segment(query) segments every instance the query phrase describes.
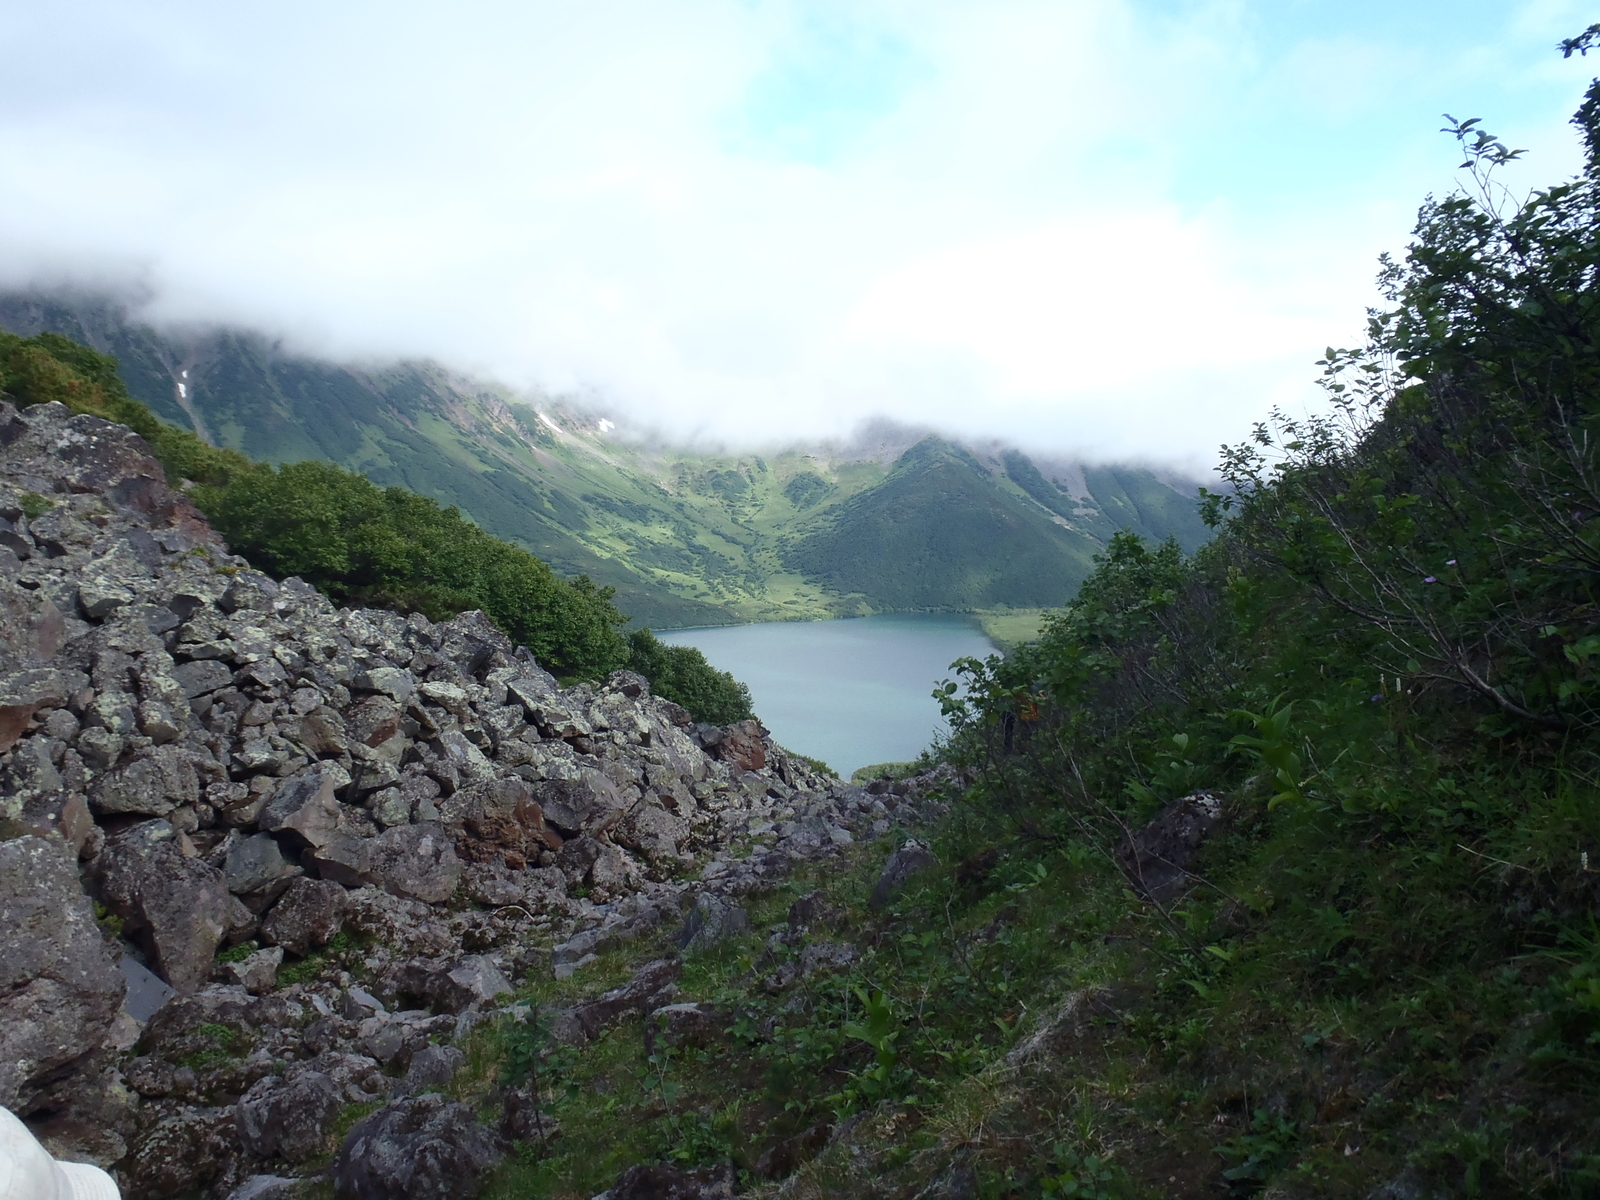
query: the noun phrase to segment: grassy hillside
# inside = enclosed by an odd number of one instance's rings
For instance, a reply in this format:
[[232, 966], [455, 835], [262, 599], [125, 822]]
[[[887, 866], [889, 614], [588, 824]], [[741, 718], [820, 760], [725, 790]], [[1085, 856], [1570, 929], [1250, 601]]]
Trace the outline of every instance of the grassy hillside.
[[[962, 664], [970, 692], [945, 694], [958, 729], [941, 755], [962, 774], [947, 788], [948, 816], [922, 831], [936, 858], [887, 906], [869, 899], [891, 842], [851, 846], [842, 862], [751, 903], [753, 932], [687, 961], [678, 998], [717, 1005], [719, 1029], [673, 1047], [625, 1023], [578, 1054], [550, 1047], [537, 1088], [564, 1132], [504, 1166], [489, 1195], [591, 1196], [636, 1161], [734, 1165], [746, 1196], [1035, 1200], [1584, 1198], [1600, 1195], [1600, 225], [1600, 81], [1576, 121], [1590, 151], [1585, 173], [1500, 214], [1473, 199], [1508, 150], [1469, 127], [1459, 131], [1475, 176], [1473, 191], [1427, 203], [1406, 259], [1384, 270], [1393, 308], [1373, 321], [1371, 345], [1325, 359], [1331, 418], [1272, 422], [1223, 459], [1233, 490], [1210, 507], [1220, 535], [1193, 556], [1120, 536], [1039, 641], [1008, 658]], [[491, 1107], [496, 1072], [541, 1053], [536, 1020], [487, 1032], [461, 1094]], [[556, 1008], [626, 977], [629, 964], [667, 951], [663, 943], [608, 953], [594, 978], [531, 983], [526, 999]]]
[[[529, 549], [565, 575], [583, 574], [616, 590], [617, 604], [638, 623], [660, 627], [826, 616], [902, 607], [1061, 604], [1096, 549], [1125, 525], [1151, 538], [1175, 535], [1188, 548], [1204, 536], [1193, 500], [1142, 471], [1116, 468], [1074, 472], [1071, 486], [1045, 476], [1019, 451], [1001, 462], [972, 460], [969, 477], [911, 495], [903, 480], [849, 517], [851, 533], [828, 537], [830, 522], [858, 495], [883, 483], [899, 452], [916, 439], [880, 438], [870, 446], [798, 448], [767, 454], [732, 455], [630, 443], [605, 432], [596, 418], [553, 401], [527, 399], [424, 363], [396, 363], [361, 369], [295, 356], [259, 336], [228, 330], [156, 331], [107, 298], [0, 295], [0, 327], [22, 334], [58, 332], [115, 356], [131, 392], [160, 417], [252, 458], [278, 463], [322, 458], [363, 474], [380, 486], [399, 486], [457, 507], [489, 532]], [[924, 567], [902, 562], [883, 578], [862, 569], [852, 538], [913, 502], [929, 506], [918, 529], [978, 531], [997, 521], [1012, 531], [1004, 544], [1041, 568], [1036, 580], [996, 564], [984, 537], [940, 537], [917, 550]], [[922, 581], [908, 591], [905, 572], [915, 570]]]
[[928, 438], [904, 453], [882, 483], [843, 502], [822, 527], [794, 540], [784, 559], [795, 570], [824, 580], [840, 591], [880, 599], [892, 608], [985, 608], [1000, 605], [1051, 605], [1071, 596], [1091, 568], [1096, 542], [1052, 520], [1053, 515], [999, 488], [972, 454], [939, 439]]

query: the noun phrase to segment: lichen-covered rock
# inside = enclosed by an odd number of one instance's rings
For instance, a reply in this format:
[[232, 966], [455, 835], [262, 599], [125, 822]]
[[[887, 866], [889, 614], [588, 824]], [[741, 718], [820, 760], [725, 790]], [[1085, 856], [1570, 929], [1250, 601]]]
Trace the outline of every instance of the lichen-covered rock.
[[461, 875], [461, 863], [455, 852], [453, 842], [442, 824], [435, 820], [387, 829], [368, 843], [362, 879], [395, 895], [435, 904], [447, 901], [454, 892]]
[[869, 899], [869, 907], [875, 911], [885, 908], [901, 893], [913, 875], [936, 864], [937, 860], [932, 853], [923, 843], [911, 839], [902, 844], [888, 859]]
[[347, 891], [338, 884], [325, 880], [313, 880], [301, 878], [293, 881], [262, 922], [260, 931], [262, 939], [291, 953], [302, 956], [330, 941], [340, 930], [344, 917]]
[[681, 950], [696, 951], [748, 934], [751, 927], [748, 914], [738, 903], [726, 897], [702, 893], [689, 913], [679, 934], [678, 943]]
[[466, 1106], [431, 1094], [398, 1101], [359, 1121], [344, 1140], [332, 1169], [335, 1193], [339, 1200], [469, 1200], [481, 1191], [484, 1175], [502, 1160], [508, 1147], [499, 1135], [480, 1124]]
[[241, 1144], [249, 1153], [263, 1159], [280, 1158], [292, 1163], [303, 1161], [323, 1149], [327, 1124], [344, 1103], [332, 1078], [306, 1065], [291, 1068], [284, 1076], [268, 1076], [256, 1082], [236, 1105], [236, 1119]]
[[574, 837], [580, 834], [596, 835], [608, 829], [621, 819], [626, 808], [615, 784], [599, 771], [584, 767], [573, 779], [549, 779], [535, 786], [534, 791], [546, 822], [556, 827], [565, 837]]
[[1191, 873], [1205, 839], [1223, 822], [1222, 798], [1211, 792], [1198, 792], [1174, 801], [1164, 807], [1143, 827], [1132, 833], [1118, 851], [1118, 860], [1130, 882], [1141, 895], [1159, 905], [1168, 906], [1180, 899], [1193, 885]]
[[629, 1168], [610, 1189], [593, 1200], [733, 1200], [733, 1173], [730, 1167], [712, 1167], [689, 1170], [667, 1163], [639, 1165]]
[[179, 834], [168, 821], [154, 820], [141, 823], [108, 840], [96, 863], [98, 889], [105, 904], [125, 921], [127, 932], [142, 942], [159, 974], [180, 993], [193, 992], [209, 979], [214, 953], [225, 938], [247, 932], [255, 921], [247, 909], [229, 892], [222, 872], [186, 852]]
[[79, 883], [75, 858], [63, 845], [32, 836], [0, 843], [0, 1106], [22, 1107], [31, 1087], [42, 1078], [101, 1049], [120, 1008], [125, 988], [123, 977], [95, 923], [91, 906]]
[[227, 1177], [235, 1169], [240, 1149], [234, 1106], [212, 1108], [181, 1106], [160, 1118], [142, 1134], [118, 1169], [124, 1200], [163, 1200], [195, 1193]]

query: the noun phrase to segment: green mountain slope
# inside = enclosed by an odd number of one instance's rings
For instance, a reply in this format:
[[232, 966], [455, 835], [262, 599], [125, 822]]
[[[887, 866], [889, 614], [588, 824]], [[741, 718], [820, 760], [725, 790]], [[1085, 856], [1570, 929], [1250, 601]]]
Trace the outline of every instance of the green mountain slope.
[[795, 541], [786, 558], [796, 570], [825, 579], [839, 590], [878, 598], [897, 608], [979, 608], [1060, 604], [1090, 572], [1097, 543], [1026, 500], [1003, 491], [973, 455], [938, 438], [928, 438], [905, 453], [882, 483], [843, 502], [825, 526]]
[[295, 355], [256, 333], [217, 329], [157, 330], [106, 297], [14, 293], [0, 295], [0, 328], [20, 334], [58, 332], [116, 357], [130, 393], [164, 419], [189, 428], [210, 442], [274, 463], [322, 459], [456, 506], [486, 531], [527, 548], [566, 575], [584, 574], [616, 590], [618, 606], [638, 623], [663, 628], [757, 620], [814, 618], [890, 609], [1055, 606], [1068, 600], [1095, 553], [1122, 527], [1158, 539], [1174, 534], [1190, 550], [1206, 537], [1193, 498], [1140, 469], [1068, 467], [1047, 472], [1018, 450], [989, 456], [948, 445], [935, 456], [916, 431], [880, 425], [852, 446], [796, 447], [765, 455], [719, 453], [624, 439], [597, 416], [550, 397], [528, 397], [418, 361], [356, 367]]

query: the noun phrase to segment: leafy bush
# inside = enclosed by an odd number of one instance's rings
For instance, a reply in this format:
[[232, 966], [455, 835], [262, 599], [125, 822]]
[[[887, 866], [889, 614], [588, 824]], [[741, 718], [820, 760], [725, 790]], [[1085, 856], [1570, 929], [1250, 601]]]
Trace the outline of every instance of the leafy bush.
[[279, 575], [297, 574], [339, 601], [421, 612], [436, 620], [477, 607], [559, 675], [594, 679], [624, 664], [626, 650], [616, 627], [625, 620], [611, 602], [612, 590], [597, 587], [585, 577], [566, 582], [529, 552], [486, 534], [452, 508], [399, 488], [378, 488], [363, 477], [326, 462], [305, 462], [234, 472], [222, 486], [195, 488], [195, 499], [230, 544], [260, 568]]
[[[1389, 308], [1373, 315], [1366, 346], [1325, 353], [1326, 416], [1274, 417], [1222, 457], [1227, 488], [1207, 501], [1218, 536], [1192, 557], [1124, 535], [1112, 540], [1072, 605], [1049, 620], [1040, 639], [1007, 659], [964, 660], [937, 694], [955, 723], [950, 753], [974, 781], [955, 814], [969, 829], [1010, 830], [1014, 855], [1058, 855], [1123, 877], [1138, 977], [1154, 988], [1143, 1044], [1161, 1047], [1162, 1079], [1144, 1084], [1217, 1116], [1218, 1185], [1362, 1195], [1409, 1163], [1440, 1194], [1581, 1195], [1593, 1174], [1582, 1131], [1600, 1115], [1600, 991], [1592, 916], [1600, 895], [1600, 595], [1600, 81], [1574, 118], [1590, 154], [1581, 176], [1514, 202], [1493, 177], [1515, 154], [1471, 121], [1452, 123], [1469, 171], [1462, 192], [1424, 204], [1408, 253], [1381, 266]], [[1186, 898], [1160, 905], [1145, 898], [1129, 835], [1165, 804], [1202, 788], [1224, 797], [1229, 830], [1208, 846]], [[1321, 1098], [1322, 1069], [1368, 1080], [1345, 1117]], [[1155, 1136], [1133, 1104], [1122, 1111], [1123, 1137]], [[1469, 1099], [1500, 1086], [1493, 1112]]]
[[648, 629], [638, 629], [627, 635], [628, 667], [649, 679], [655, 693], [684, 707], [698, 721], [718, 725], [734, 723], [752, 718], [751, 698], [747, 687], [727, 672], [714, 668], [698, 648], [664, 644]]

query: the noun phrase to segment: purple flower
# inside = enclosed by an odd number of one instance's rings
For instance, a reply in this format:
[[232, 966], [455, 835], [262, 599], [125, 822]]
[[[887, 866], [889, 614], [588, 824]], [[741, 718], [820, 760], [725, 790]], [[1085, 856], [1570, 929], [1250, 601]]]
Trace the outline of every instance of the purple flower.
[[1433, 576], [1429, 576], [1424, 578], [1423, 582], [1426, 584], [1433, 584], [1437, 582], [1437, 578]]
[[1447, 561], [1446, 565], [1454, 568], [1457, 564], [1457, 560], [1453, 559]]
[[1380, 694], [1374, 694], [1371, 698], [1371, 702], [1376, 703], [1380, 702], [1384, 697]]

